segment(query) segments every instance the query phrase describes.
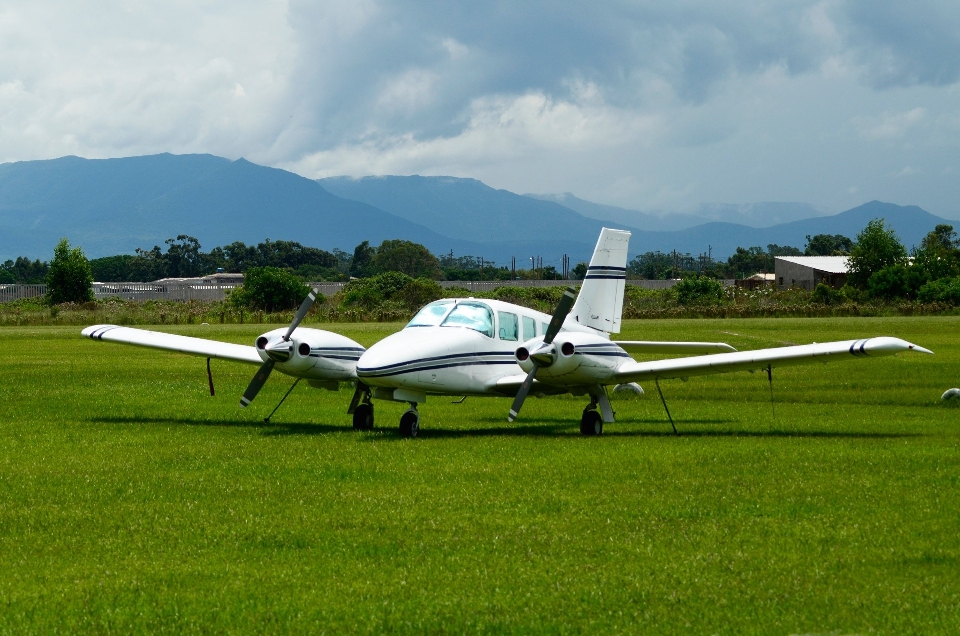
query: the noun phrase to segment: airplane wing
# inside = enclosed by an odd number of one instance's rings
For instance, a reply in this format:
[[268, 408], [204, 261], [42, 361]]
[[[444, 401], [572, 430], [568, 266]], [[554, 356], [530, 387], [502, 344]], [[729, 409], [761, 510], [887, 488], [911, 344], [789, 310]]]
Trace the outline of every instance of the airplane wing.
[[668, 342], [646, 341], [611, 341], [629, 353], [660, 353], [667, 354], [736, 352], [735, 348], [725, 343], [695, 342]]
[[112, 325], [95, 325], [83, 329], [81, 334], [94, 340], [114, 342], [178, 352], [192, 355], [236, 361], [260, 365], [264, 363], [254, 347], [146, 330]]
[[876, 337], [865, 339], [763, 349], [750, 351], [643, 362], [627, 362], [619, 368], [612, 379], [619, 383], [634, 382], [647, 379], [685, 378], [691, 376], [715, 374], [746, 370], [764, 369], [770, 367], [793, 366], [817, 362], [826, 363], [830, 361], [893, 355], [906, 350], [932, 354], [929, 350], [897, 338], [887, 337]]

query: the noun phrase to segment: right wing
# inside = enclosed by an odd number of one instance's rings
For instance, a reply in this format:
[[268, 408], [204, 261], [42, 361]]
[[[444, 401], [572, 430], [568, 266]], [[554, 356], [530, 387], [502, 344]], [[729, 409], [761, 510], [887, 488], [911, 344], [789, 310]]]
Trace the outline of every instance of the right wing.
[[667, 354], [736, 352], [735, 348], [725, 343], [697, 342], [638, 341], [637, 341], [611, 341], [629, 353], [658, 353]]
[[113, 325], [95, 325], [83, 329], [81, 334], [94, 340], [114, 342], [172, 351], [198, 356], [236, 361], [261, 365], [264, 361], [253, 346], [241, 345], [178, 335]]
[[717, 374], [737, 371], [765, 369], [769, 367], [791, 366], [836, 360], [893, 355], [900, 352], [911, 351], [932, 354], [929, 350], [897, 338], [887, 337], [876, 337], [865, 339], [783, 347], [740, 352], [643, 362], [628, 362], [619, 367], [612, 379], [617, 383], [625, 383], [651, 379], [686, 378], [690, 376]]

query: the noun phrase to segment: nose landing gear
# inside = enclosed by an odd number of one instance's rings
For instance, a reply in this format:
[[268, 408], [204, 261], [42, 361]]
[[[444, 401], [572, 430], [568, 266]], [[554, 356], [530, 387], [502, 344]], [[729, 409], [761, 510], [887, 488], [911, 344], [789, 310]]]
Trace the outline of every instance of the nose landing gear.
[[410, 403], [410, 408], [401, 416], [399, 424], [399, 432], [402, 437], [406, 437], [415, 438], [419, 432], [419, 414], [416, 408], [416, 403]]

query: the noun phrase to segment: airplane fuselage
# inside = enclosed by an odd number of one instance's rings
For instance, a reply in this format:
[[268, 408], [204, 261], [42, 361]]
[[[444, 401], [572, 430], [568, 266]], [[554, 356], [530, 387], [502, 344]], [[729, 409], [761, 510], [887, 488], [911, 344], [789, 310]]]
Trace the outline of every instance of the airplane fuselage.
[[[402, 330], [373, 345], [362, 354], [357, 364], [357, 378], [374, 389], [374, 397], [411, 401], [419, 394], [490, 396], [510, 395], [511, 391], [497, 384], [501, 379], [519, 376], [528, 372], [533, 362], [517, 360], [517, 351], [521, 348], [531, 348], [541, 341], [551, 317], [547, 314], [502, 301], [469, 298], [439, 301], [428, 306]], [[592, 385], [610, 373], [629, 355], [607, 339], [607, 335], [567, 320], [557, 343], [570, 343], [570, 356], [560, 352], [544, 374], [557, 387]], [[400, 389], [397, 398], [388, 392]], [[428, 319], [417, 320], [425, 312]]]

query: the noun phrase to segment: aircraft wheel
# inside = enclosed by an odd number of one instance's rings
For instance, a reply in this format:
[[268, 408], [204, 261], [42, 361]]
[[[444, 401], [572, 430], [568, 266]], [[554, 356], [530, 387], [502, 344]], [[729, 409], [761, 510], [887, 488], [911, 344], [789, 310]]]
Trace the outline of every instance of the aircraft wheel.
[[373, 405], [368, 403], [362, 403], [356, 407], [353, 416], [353, 428], [359, 431], [368, 430], [372, 430], [374, 426], [374, 418]]
[[603, 423], [601, 415], [597, 410], [584, 410], [580, 425], [580, 431], [582, 435], [599, 435], [602, 433]]
[[413, 438], [417, 436], [419, 431], [419, 414], [416, 410], [411, 408], [402, 415], [399, 424], [399, 432], [402, 437], [409, 437]]

